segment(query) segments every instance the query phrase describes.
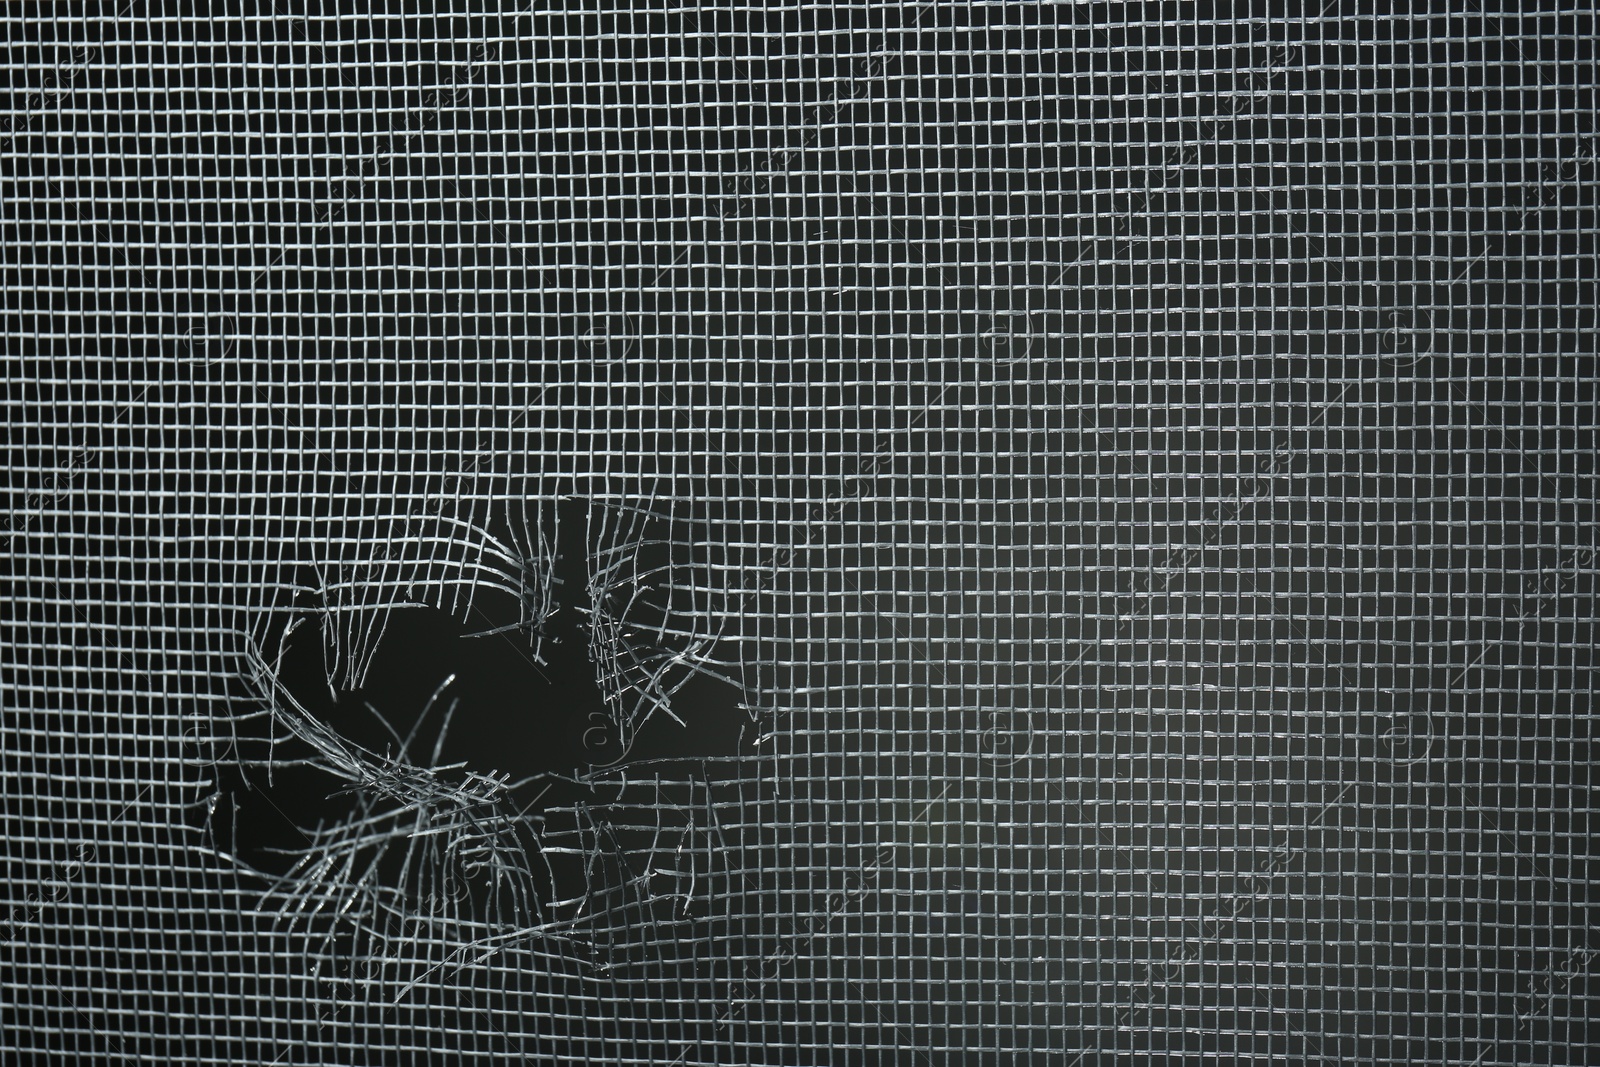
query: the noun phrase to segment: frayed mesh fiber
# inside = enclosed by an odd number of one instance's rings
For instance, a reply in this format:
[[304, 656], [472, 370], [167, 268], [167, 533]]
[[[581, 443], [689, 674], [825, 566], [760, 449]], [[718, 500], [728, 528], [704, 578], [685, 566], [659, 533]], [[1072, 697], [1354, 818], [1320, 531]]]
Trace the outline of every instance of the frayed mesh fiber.
[[1597, 100], [1590, 4], [1267, 5], [952, 3], [7, 6], [0, 153], [7, 501], [0, 582], [0, 1058], [8, 1063], [741, 1065], [1202, 1063], [1581, 1064], [1595, 1043], [1594, 759]]

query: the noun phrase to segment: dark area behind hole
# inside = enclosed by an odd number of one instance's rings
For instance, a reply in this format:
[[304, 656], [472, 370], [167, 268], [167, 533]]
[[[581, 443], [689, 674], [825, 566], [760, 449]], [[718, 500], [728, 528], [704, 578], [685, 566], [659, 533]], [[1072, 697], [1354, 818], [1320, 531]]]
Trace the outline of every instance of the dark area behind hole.
[[[464, 765], [455, 775], [473, 771], [504, 776], [513, 784], [512, 803], [534, 816], [588, 800], [592, 791], [567, 779], [620, 762], [733, 755], [748, 748], [753, 734], [735, 688], [696, 674], [675, 695], [671, 706], [684, 725], [661, 713], [653, 714], [625, 748], [598, 686], [589, 651], [585, 503], [565, 501], [551, 596], [557, 608], [542, 622], [541, 665], [527, 627], [472, 637], [524, 620], [508, 615], [517, 607], [488, 603], [474, 610], [465, 623], [429, 606], [393, 609], [362, 689], [334, 694], [328, 684], [322, 634], [311, 617], [288, 640], [279, 679], [310, 716], [329, 725], [350, 742], [381, 756], [400, 755], [401, 741], [410, 738], [406, 758], [418, 767]], [[266, 874], [285, 875], [309, 841], [299, 828], [333, 824], [358, 814], [358, 802], [342, 780], [323, 770], [286, 761], [292, 746], [281, 746], [274, 766], [227, 771], [223, 785], [233, 808], [220, 807], [212, 822], [221, 847]], [[641, 548], [638, 571], [661, 580], [696, 564], [683, 543], [706, 541], [700, 532], [669, 545]], [[648, 843], [640, 831], [618, 831], [611, 839], [621, 853]], [[575, 859], [560, 856], [556, 879], [582, 876]], [[403, 877], [396, 860], [379, 869], [391, 886]], [[253, 721], [263, 737], [269, 725], [264, 717]]]

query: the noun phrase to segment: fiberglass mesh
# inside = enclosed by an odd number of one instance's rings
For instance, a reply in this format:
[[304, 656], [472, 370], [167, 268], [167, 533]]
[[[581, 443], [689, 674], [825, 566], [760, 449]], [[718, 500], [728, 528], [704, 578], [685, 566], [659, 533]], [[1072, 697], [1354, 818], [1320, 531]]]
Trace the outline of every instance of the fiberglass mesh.
[[[931, 1064], [1149, 1062], [1579, 1063], [1591, 1039], [1593, 755], [1596, 101], [1589, 5], [1342, 4], [1218, 13], [1184, 4], [940, 3], [438, 8], [8, 6], [1, 154], [6, 415], [0, 1011], [6, 1062], [305, 1063]], [[451, 685], [417, 664], [446, 644], [465, 666]], [[561, 677], [495, 687], [492, 662]]]

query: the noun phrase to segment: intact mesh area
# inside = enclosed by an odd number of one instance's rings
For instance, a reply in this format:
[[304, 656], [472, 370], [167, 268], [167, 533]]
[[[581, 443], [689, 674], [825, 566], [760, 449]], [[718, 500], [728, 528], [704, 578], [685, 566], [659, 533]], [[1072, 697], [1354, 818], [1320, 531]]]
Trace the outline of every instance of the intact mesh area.
[[175, 13], [53, 4], [7, 7], [0, 137], [6, 503], [0, 571], [0, 1040], [7, 1062], [767, 1065], [1192, 1063], [1569, 1064], [1584, 1061], [1595, 998], [1596, 197], [1600, 158], [1590, 4], [1207, 7], [953, 2], [751, 6], [299, 5]]

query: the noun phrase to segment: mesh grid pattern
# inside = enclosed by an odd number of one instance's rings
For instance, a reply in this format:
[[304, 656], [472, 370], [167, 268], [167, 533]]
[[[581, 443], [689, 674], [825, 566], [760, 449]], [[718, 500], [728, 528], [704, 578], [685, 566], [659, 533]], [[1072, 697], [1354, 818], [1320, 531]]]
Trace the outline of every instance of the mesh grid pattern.
[[[7, 411], [0, 730], [0, 1029], [7, 1059], [199, 1063], [1064, 1064], [1111, 1062], [1566, 1064], [1585, 1060], [1598, 943], [1592, 929], [1597, 137], [1591, 5], [1259, 6], [1220, 18], [1185, 4], [932, 3], [333, 11], [319, 5], [169, 13], [60, 4], [9, 7], [0, 138]], [[534, 688], [494, 688], [490, 660]], [[440, 646], [469, 667], [423, 669]]]

